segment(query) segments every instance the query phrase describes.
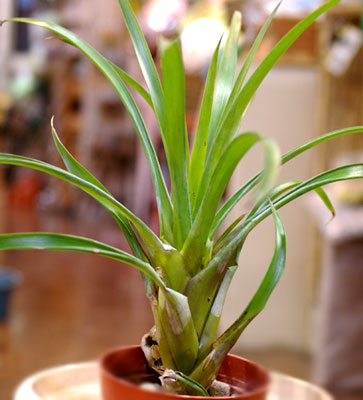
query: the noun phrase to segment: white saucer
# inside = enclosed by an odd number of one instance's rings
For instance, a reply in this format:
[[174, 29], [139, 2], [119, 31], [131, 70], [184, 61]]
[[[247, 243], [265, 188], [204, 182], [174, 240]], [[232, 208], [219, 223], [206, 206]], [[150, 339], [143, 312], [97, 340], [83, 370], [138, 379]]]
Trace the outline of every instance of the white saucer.
[[[100, 390], [98, 378], [98, 369], [96, 361], [84, 363], [72, 364], [48, 369], [31, 376], [21, 383], [14, 396], [14, 400], [101, 400]], [[316, 386], [298, 379], [293, 378], [289, 376], [273, 372], [271, 389], [266, 400], [333, 400], [331, 396], [323, 390]]]

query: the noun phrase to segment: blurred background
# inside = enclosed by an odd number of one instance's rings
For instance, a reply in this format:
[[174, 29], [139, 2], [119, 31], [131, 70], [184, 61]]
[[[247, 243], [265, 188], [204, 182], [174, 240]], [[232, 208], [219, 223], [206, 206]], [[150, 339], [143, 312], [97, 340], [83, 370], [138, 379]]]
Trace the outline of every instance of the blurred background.
[[[287, 230], [288, 250], [286, 271], [267, 308], [245, 332], [233, 351], [263, 363], [270, 368], [319, 383], [334, 392], [338, 399], [363, 399], [363, 183], [358, 181], [328, 187], [338, 213], [333, 221], [316, 196], [306, 196], [281, 212]], [[147, 166], [132, 125], [120, 101], [107, 81], [81, 53], [45, 30], [22, 24], [6, 23], [0, 30], [0, 150], [39, 159], [62, 166], [51, 139], [50, 119], [54, 114], [56, 128], [64, 144], [123, 203], [157, 230], [156, 205]], [[13, 251], [0, 254], [0, 307], [12, 287], [7, 309], [0, 311], [0, 399], [8, 400], [21, 379], [41, 368], [94, 359], [110, 347], [137, 343], [153, 322], [139, 274], [126, 266], [93, 256], [57, 252]], [[284, 152], [318, 135], [332, 130], [363, 123], [362, 4], [361, 0], [344, 0], [309, 28], [280, 61], [260, 88], [246, 116], [243, 127], [277, 139]], [[240, 44], [241, 60], [277, 1], [270, 0], [140, 0], [131, 2], [136, 11], [154, 57], [157, 62], [157, 41], [160, 34], [167, 36], [181, 35], [187, 78], [186, 106], [188, 131], [192, 137], [198, 115], [197, 111], [210, 57], [234, 10], [242, 11], [243, 19]], [[13, 232], [37, 230], [85, 235], [127, 249], [126, 242], [109, 216], [94, 201], [75, 189], [39, 173], [15, 167], [3, 166], [0, 171], [0, 232]], [[0, 0], [0, 20], [17, 15], [54, 21], [72, 30], [137, 79], [141, 77], [116, 0]], [[242, 310], [257, 287], [273, 252], [273, 226], [267, 220], [247, 240], [225, 309], [221, 329], [226, 328]], [[363, 162], [363, 135], [352, 135], [323, 145], [282, 168], [281, 179], [305, 179], [314, 174], [344, 163]], [[256, 65], [296, 22], [322, 2], [318, 0], [285, 0], [272, 24], [255, 60]], [[248, 155], [236, 172], [226, 194], [231, 194], [261, 167], [262, 155], [257, 151]], [[155, 122], [143, 100], [137, 97], [163, 167], [165, 163]], [[235, 219], [248, 206], [242, 203], [234, 212]]]

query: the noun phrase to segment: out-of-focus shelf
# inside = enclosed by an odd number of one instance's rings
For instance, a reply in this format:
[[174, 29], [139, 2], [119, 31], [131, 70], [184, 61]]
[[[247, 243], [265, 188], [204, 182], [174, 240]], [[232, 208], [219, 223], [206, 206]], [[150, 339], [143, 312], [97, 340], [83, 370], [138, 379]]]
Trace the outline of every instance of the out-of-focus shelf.
[[362, 7], [360, 3], [358, 1], [354, 3], [353, 2], [345, 4], [339, 4], [330, 9], [327, 13], [328, 16], [347, 17], [358, 17], [360, 16]]

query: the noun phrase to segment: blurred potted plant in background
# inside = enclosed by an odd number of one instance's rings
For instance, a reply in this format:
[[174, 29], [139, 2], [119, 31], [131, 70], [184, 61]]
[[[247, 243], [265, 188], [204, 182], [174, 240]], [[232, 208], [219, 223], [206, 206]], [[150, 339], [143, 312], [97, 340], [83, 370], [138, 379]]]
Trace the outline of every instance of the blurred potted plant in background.
[[[35, 24], [51, 30], [63, 40], [78, 48], [93, 61], [110, 82], [120, 97], [133, 122], [147, 158], [156, 196], [160, 225], [160, 236], [156, 235], [145, 223], [119, 202], [91, 173], [78, 163], [62, 144], [52, 124], [54, 142], [67, 170], [40, 161], [11, 154], [0, 154], [0, 163], [23, 166], [47, 173], [72, 184], [89, 194], [109, 211], [127, 239], [133, 255], [103, 243], [86, 238], [54, 233], [30, 233], [4, 234], [0, 236], [0, 249], [54, 249], [92, 253], [127, 263], [141, 271], [156, 325], [142, 340], [143, 357], [140, 346], [122, 349], [103, 356], [101, 377], [104, 399], [131, 398], [175, 398], [174, 394], [151, 392], [129, 382], [143, 382], [148, 367], [161, 376], [162, 390], [173, 393], [195, 396], [223, 395], [227, 397], [231, 392], [237, 398], [264, 399], [269, 378], [260, 368], [228, 353], [250, 322], [261, 312], [284, 271], [286, 247], [284, 227], [276, 210], [304, 194], [314, 190], [334, 215], [334, 208], [322, 186], [332, 182], [363, 177], [363, 164], [348, 165], [323, 172], [305, 181], [294, 180], [279, 184], [275, 183], [279, 167], [310, 148], [333, 138], [363, 131], [361, 126], [338, 130], [313, 139], [281, 156], [274, 140], [264, 138], [255, 132], [239, 133], [243, 117], [258, 88], [272, 67], [302, 33], [321, 15], [340, 0], [329, 0], [297, 24], [271, 51], [247, 79], [254, 56], [276, 11], [277, 6], [260, 31], [241, 68], [237, 71], [238, 38], [241, 27], [241, 14], [234, 13], [227, 38], [219, 43], [211, 59], [192, 150], [190, 155], [185, 118], [185, 77], [179, 40], [160, 40], [161, 80], [128, 0], [118, 0], [146, 83], [147, 89], [73, 33], [56, 24], [37, 20], [15, 18], [10, 21]], [[219, 336], [218, 329], [223, 304], [232, 278], [237, 268], [239, 255], [248, 234], [262, 221], [271, 214], [275, 223], [275, 249], [265, 276], [250, 302], [231, 326]], [[262, 144], [265, 154], [264, 168], [221, 205], [221, 199], [235, 168], [249, 150], [257, 144]], [[170, 174], [171, 190], [169, 194], [157, 157], [141, 114], [126, 84], [139, 92], [153, 110], [158, 123]], [[254, 188], [252, 208], [219, 234], [219, 228], [234, 206]], [[215, 380], [219, 370], [219, 377], [227, 383], [220, 386]]]

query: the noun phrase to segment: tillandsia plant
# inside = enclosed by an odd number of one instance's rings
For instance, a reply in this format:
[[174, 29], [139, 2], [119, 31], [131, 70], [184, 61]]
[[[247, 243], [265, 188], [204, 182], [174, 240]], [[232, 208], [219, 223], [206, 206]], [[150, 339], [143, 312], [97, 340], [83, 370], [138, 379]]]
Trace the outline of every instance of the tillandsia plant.
[[[280, 278], [284, 268], [286, 251], [284, 227], [276, 210], [304, 194], [314, 190], [334, 214], [333, 205], [321, 187], [332, 182], [363, 177], [363, 164], [348, 165], [326, 171], [305, 181], [290, 181], [280, 184], [274, 183], [279, 167], [314, 146], [340, 136], [363, 132], [362, 126], [338, 130], [313, 139], [281, 156], [276, 143], [252, 131], [240, 133], [244, 115], [258, 88], [272, 67], [302, 33], [321, 15], [340, 0], [329, 0], [303, 19], [281, 39], [247, 79], [247, 75], [260, 44], [278, 6], [263, 26], [242, 65], [237, 72], [238, 39], [241, 26], [241, 14], [235, 12], [225, 41], [218, 44], [210, 63], [192, 149], [190, 153], [185, 114], [185, 77], [179, 40], [163, 40], [160, 54], [161, 72], [159, 76], [144, 37], [128, 0], [118, 0], [130, 35], [147, 89], [73, 33], [56, 24], [33, 19], [15, 18], [7, 20], [41, 26], [53, 32], [64, 41], [78, 48], [92, 61], [111, 83], [127, 110], [140, 140], [148, 163], [156, 197], [160, 226], [160, 236], [156, 235], [144, 222], [114, 198], [104, 186], [68, 152], [61, 142], [52, 123], [52, 134], [57, 149], [67, 170], [40, 161], [11, 154], [0, 154], [0, 163], [16, 165], [38, 170], [72, 184], [90, 195], [109, 211], [127, 239], [133, 254], [129, 254], [115, 247], [88, 238], [52, 233], [30, 233], [4, 234], [0, 236], [0, 249], [53, 249], [93, 253], [129, 264], [141, 271], [154, 317], [156, 327], [142, 340], [148, 362], [161, 374], [168, 369], [168, 375], [182, 387], [183, 393], [206, 396], [223, 360], [249, 323], [260, 313]], [[219, 336], [218, 329], [222, 308], [230, 283], [238, 265], [238, 259], [247, 236], [258, 224], [271, 214], [275, 223], [275, 247], [271, 262], [261, 283], [248, 305], [230, 327]], [[262, 171], [251, 179], [221, 205], [221, 200], [233, 171], [247, 152], [258, 143], [262, 144], [265, 154], [265, 162]], [[169, 193], [157, 156], [138, 106], [130, 92], [129, 87], [139, 92], [153, 110], [157, 120], [169, 170], [171, 189]], [[219, 229], [235, 205], [254, 188], [253, 203], [249, 212], [239, 218], [220, 234]]]

